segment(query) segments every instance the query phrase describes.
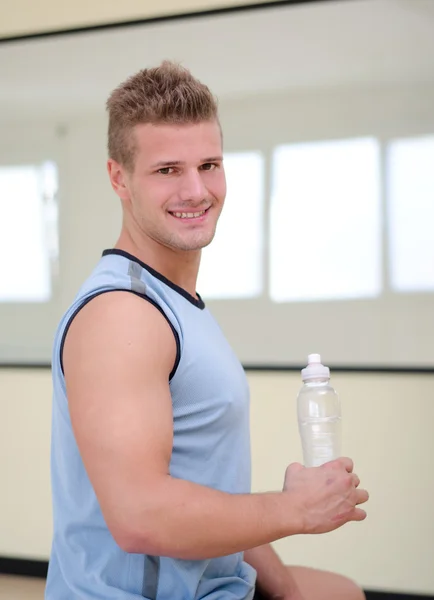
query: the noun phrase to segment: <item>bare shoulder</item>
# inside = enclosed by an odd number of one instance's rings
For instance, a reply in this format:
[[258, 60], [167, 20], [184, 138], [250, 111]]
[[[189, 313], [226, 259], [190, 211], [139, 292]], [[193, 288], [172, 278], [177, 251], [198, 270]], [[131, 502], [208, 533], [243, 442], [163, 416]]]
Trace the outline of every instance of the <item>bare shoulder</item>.
[[176, 339], [168, 321], [157, 307], [142, 297], [127, 291], [113, 291], [96, 296], [80, 310], [71, 323], [67, 333], [63, 350], [63, 361], [66, 379], [71, 371], [75, 371], [80, 363], [86, 363], [95, 375], [99, 365], [104, 371], [111, 366], [122, 367], [126, 377], [131, 374], [131, 370], [139, 369], [144, 371], [154, 369], [170, 374], [176, 359]]

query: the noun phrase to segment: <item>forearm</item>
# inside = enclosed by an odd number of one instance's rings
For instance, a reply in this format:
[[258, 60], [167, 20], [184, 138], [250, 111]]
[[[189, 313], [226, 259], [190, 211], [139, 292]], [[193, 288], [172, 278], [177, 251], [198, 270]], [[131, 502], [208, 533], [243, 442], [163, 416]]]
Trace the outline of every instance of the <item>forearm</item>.
[[257, 586], [259, 590], [265, 597], [276, 600], [287, 597], [287, 595], [295, 591], [297, 587], [294, 579], [291, 574], [290, 569], [283, 563], [278, 555], [270, 544], [265, 544], [245, 551], [244, 556], [244, 560], [252, 566], [257, 572]]
[[130, 552], [169, 556], [184, 559], [201, 559], [227, 555], [270, 542], [300, 532], [296, 507], [291, 511], [289, 494], [285, 492], [254, 494], [229, 494], [183, 480], [166, 477], [152, 486], [152, 494], [149, 487], [142, 502], [135, 500], [135, 506], [141, 509], [121, 511], [124, 516], [124, 544]]

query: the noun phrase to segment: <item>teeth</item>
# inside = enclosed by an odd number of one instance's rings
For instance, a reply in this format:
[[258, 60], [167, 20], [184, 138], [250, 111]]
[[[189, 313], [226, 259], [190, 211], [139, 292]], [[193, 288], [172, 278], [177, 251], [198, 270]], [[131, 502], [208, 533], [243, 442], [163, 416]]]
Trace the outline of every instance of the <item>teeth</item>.
[[202, 211], [193, 213], [175, 212], [173, 214], [175, 217], [180, 218], [197, 218], [201, 216], [205, 213], [205, 210]]

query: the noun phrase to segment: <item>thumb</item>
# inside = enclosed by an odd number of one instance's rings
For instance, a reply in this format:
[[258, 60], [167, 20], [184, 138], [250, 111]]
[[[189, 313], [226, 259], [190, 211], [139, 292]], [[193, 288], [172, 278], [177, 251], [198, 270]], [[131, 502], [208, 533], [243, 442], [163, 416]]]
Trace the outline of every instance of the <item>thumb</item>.
[[298, 462], [294, 462], [289, 465], [286, 470], [286, 475], [291, 476], [289, 475], [295, 474], [305, 469], [305, 468], [302, 464]]

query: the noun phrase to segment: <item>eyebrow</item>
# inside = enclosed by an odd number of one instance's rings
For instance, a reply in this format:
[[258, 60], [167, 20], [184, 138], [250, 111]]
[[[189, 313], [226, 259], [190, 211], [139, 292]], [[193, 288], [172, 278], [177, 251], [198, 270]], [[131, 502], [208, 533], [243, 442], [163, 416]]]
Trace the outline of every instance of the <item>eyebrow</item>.
[[[184, 164], [185, 164], [183, 161], [175, 160], [171, 161], [160, 161], [152, 165], [151, 168], [177, 166]], [[216, 157], [212, 157], [206, 158], [200, 161], [202, 165], [203, 164], [213, 162], [220, 162], [224, 161], [222, 156], [214, 156]]]

